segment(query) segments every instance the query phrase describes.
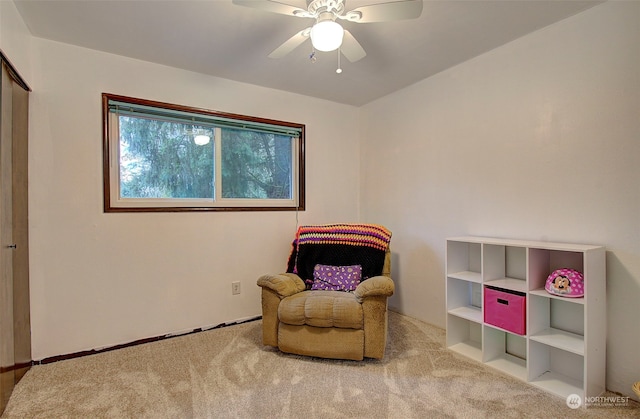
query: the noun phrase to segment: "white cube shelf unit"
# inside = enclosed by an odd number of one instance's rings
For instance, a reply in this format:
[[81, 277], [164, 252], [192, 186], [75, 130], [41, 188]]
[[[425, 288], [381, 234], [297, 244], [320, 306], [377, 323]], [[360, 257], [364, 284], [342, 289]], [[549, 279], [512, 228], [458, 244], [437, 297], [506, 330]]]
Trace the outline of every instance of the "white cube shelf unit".
[[[602, 395], [605, 389], [606, 339], [606, 295], [605, 248], [600, 246], [502, 239], [470, 236], [449, 238], [446, 243], [446, 307], [447, 311], [446, 344], [449, 349], [541, 388], [563, 398], [575, 393], [582, 398]], [[526, 309], [526, 334], [520, 335], [485, 322], [484, 287], [488, 286], [524, 294]], [[563, 268], [574, 269], [584, 274], [584, 298], [567, 298], [549, 294], [544, 288], [547, 277], [555, 270]]]

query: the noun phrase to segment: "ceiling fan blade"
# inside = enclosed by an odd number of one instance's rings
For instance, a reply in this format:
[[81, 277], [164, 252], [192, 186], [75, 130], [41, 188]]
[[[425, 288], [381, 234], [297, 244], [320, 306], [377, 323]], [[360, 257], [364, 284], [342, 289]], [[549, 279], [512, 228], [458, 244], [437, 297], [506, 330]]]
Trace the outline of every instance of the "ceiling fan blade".
[[290, 53], [305, 41], [309, 38], [309, 34], [311, 28], [309, 27], [297, 33], [286, 41], [267, 56], [270, 58], [276, 59], [281, 58]]
[[343, 42], [340, 49], [344, 56], [352, 63], [357, 61], [365, 57], [366, 53], [360, 44], [353, 36], [348, 30], [344, 30]]
[[360, 7], [352, 10], [339, 17], [353, 22], [362, 23], [368, 23], [401, 20], [418, 18], [421, 14], [423, 9], [423, 0], [404, 0], [398, 1], [383, 3]]
[[272, 0], [232, 0], [232, 3], [236, 5], [248, 7], [265, 11], [281, 14], [295, 16], [304, 16], [309, 13], [303, 9], [276, 1]]

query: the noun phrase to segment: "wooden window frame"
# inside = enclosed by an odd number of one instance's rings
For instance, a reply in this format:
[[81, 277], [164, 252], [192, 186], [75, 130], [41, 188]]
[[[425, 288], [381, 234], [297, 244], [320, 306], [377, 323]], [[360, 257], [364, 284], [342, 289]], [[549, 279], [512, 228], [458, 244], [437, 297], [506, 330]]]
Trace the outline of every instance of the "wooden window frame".
[[[102, 97], [103, 127], [103, 190], [104, 212], [108, 213], [135, 212], [170, 212], [235, 211], [305, 211], [305, 125], [301, 124], [210, 110], [118, 95], [103, 92]], [[296, 129], [300, 132], [295, 149], [296, 153], [293, 180], [294, 196], [293, 205], [276, 206], [272, 205], [253, 205], [260, 202], [259, 198], [250, 200], [252, 205], [237, 204], [232, 206], [225, 206], [224, 201], [218, 202], [214, 200], [212, 205], [204, 205], [192, 206], [180, 205], [178, 198], [175, 205], [164, 206], [144, 205], [128, 206], [120, 202], [113, 202], [114, 192], [119, 190], [118, 185], [114, 185], [112, 169], [113, 161], [119, 169], [119, 161], [114, 149], [110, 133], [110, 114], [109, 103], [112, 101], [122, 102], [173, 111], [191, 113], [198, 116], [221, 118], [237, 121], [258, 124], [265, 124]]]

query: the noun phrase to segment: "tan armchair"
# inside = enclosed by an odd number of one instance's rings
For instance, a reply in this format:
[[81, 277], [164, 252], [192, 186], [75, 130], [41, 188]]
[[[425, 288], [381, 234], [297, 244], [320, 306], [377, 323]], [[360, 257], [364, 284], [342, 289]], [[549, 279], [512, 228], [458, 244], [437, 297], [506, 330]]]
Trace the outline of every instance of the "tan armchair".
[[270, 346], [277, 347], [283, 352], [316, 357], [361, 360], [365, 357], [381, 359], [384, 355], [387, 337], [387, 298], [394, 294], [394, 283], [390, 277], [390, 251], [388, 247], [384, 253], [384, 264], [380, 274], [362, 281], [353, 292], [317, 290], [308, 290], [302, 278], [294, 273], [284, 273], [276, 275], [264, 275], [258, 279], [257, 285], [262, 287], [262, 310], [263, 344]]

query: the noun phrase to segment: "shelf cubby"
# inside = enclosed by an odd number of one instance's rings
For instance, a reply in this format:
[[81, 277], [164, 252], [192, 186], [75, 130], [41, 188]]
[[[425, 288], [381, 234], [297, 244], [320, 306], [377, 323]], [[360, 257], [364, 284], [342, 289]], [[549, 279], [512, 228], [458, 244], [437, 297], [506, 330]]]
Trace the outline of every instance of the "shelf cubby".
[[480, 243], [475, 243], [451, 241], [447, 245], [447, 254], [450, 255], [450, 263], [447, 264], [447, 277], [473, 282], [482, 282], [481, 271], [481, 247]]
[[527, 368], [526, 341], [524, 337], [510, 333], [488, 325], [484, 325], [484, 331], [485, 343], [483, 356], [485, 364], [522, 380], [526, 380], [527, 376]]
[[451, 278], [447, 278], [447, 306], [449, 314], [455, 315], [477, 322], [482, 322], [482, 307], [481, 284], [474, 282]]
[[447, 347], [452, 350], [467, 357], [479, 362], [482, 361], [482, 327], [481, 323], [469, 320], [452, 314], [448, 314], [447, 319], [447, 329], [452, 328], [452, 333], [448, 333], [446, 339]]
[[584, 355], [584, 305], [572, 302], [576, 299], [549, 298], [549, 296], [534, 294], [529, 296], [530, 312], [529, 321], [530, 339], [580, 355]]
[[531, 361], [529, 375], [529, 381], [536, 386], [542, 388], [559, 396], [565, 398], [571, 394], [577, 394], [581, 397], [584, 397], [584, 374], [583, 370], [584, 360], [583, 356], [535, 341], [530, 341], [530, 347]]
[[529, 251], [529, 290], [541, 289], [544, 290], [546, 279], [552, 272], [558, 269], [567, 268], [576, 270], [580, 272], [584, 272], [584, 257], [583, 252], [565, 250], [549, 249], [531, 248]]
[[526, 249], [522, 247], [493, 244], [486, 244], [483, 249], [483, 284], [505, 289], [522, 292], [526, 292]]

